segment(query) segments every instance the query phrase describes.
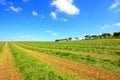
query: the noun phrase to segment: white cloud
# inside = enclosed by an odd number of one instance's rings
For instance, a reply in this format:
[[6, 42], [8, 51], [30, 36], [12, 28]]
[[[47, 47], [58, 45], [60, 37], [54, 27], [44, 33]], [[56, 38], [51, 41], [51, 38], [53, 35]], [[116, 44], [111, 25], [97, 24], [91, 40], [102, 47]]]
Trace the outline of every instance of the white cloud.
[[43, 15], [39, 16], [42, 18], [45, 18], [45, 16]]
[[0, 0], [0, 4], [8, 7], [6, 10], [6, 11], [10, 11], [11, 10], [15, 12], [21, 12], [19, 11], [24, 10], [20, 7], [15, 7], [13, 3], [14, 2], [10, 2], [7, 0]]
[[55, 19], [57, 18], [57, 16], [55, 12], [51, 12], [51, 16]]
[[58, 33], [56, 33], [51, 30], [47, 30], [46, 32], [53, 36], [58, 36]]
[[57, 10], [61, 12], [64, 12], [70, 15], [72, 15], [79, 14], [80, 10], [74, 5], [73, 4], [73, 0], [53, 0], [53, 2], [51, 4], [52, 6], [56, 6]]
[[52, 33], [54, 31], [50, 30], [45, 31], [48, 33]]
[[2, 5], [6, 5], [6, 0], [0, 0], [0, 4]]
[[61, 18], [61, 20], [64, 20], [62, 21], [67, 22], [69, 20], [65, 18]]
[[101, 26], [96, 26], [102, 30], [109, 29], [110, 28], [114, 28], [118, 26], [119, 27], [120, 27], [120, 23], [116, 23], [112, 24], [109, 24]]
[[113, 9], [117, 8], [120, 4], [119, 0], [115, 0], [115, 3], [112, 4], [109, 8], [109, 9]]
[[15, 12], [19, 12], [23, 9], [20, 7], [14, 7], [13, 5], [9, 7], [9, 9]]
[[113, 25], [106, 25], [106, 24], [102, 26], [99, 26], [101, 30], [103, 30], [107, 29], [111, 26]]
[[33, 37], [30, 35], [20, 35], [19, 37], [24, 39]]
[[7, 0], [0, 0], [0, 4], [6, 6], [7, 5], [11, 5], [12, 7], [13, 3], [14, 2], [10, 2]]
[[36, 11], [32, 11], [32, 13], [34, 16], [38, 16], [38, 12]]
[[24, 3], [31, 1], [29, 0], [23, 0], [23, 2], [26, 2]]
[[115, 25], [120, 27], [120, 23], [116, 23]]
[[103, 30], [107, 27], [103, 26], [102, 25], [101, 30]]
[[115, 13], [120, 12], [120, 9], [118, 9], [113, 12]]
[[52, 36], [58, 36], [58, 33], [52, 33]]

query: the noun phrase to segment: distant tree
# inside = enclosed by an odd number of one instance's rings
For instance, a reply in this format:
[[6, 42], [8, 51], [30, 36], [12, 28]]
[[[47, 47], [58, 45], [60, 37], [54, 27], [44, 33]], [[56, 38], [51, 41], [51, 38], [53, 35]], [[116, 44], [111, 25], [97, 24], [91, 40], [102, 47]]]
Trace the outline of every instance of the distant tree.
[[106, 37], [108, 37], [113, 36], [109, 33], [103, 33], [101, 36], [105, 38]]
[[64, 41], [68, 41], [68, 39], [59, 39], [55, 40], [55, 42]]
[[68, 40], [72, 40], [72, 37], [69, 37]]
[[85, 35], [85, 39], [87, 40], [92, 38], [91, 37], [90, 35]]
[[55, 42], [59, 42], [61, 40], [55, 40]]
[[101, 38], [103, 37], [100, 35], [98, 35], [99, 40]]
[[120, 37], [120, 32], [114, 32], [113, 35], [115, 37]]
[[79, 38], [77, 37], [74, 38], [77, 40], [79, 40]]
[[94, 39], [98, 38], [98, 36], [96, 35], [92, 35], [91, 38]]

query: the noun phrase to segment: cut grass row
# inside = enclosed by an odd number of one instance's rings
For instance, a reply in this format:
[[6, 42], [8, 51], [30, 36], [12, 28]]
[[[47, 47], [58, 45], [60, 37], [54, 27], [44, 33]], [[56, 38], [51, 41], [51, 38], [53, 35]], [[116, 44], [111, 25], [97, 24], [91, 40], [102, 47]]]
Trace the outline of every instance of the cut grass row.
[[99, 54], [88, 52], [81, 52], [68, 50], [55, 49], [47, 48], [41, 48], [30, 45], [22, 44], [20, 44], [16, 43], [21, 46], [31, 47], [43, 50], [49, 50], [61, 52], [65, 52], [73, 54], [77, 54], [88, 55], [95, 57], [101, 58], [112, 59], [119, 59], [120, 57], [120, 56], [114, 55], [103, 54]]
[[63, 72], [63, 73], [65, 72], [67, 74], [73, 75], [77, 77], [83, 78], [89, 80], [108, 80], [106, 79], [113, 80], [119, 80], [120, 78], [120, 74], [112, 71], [104, 70], [106, 69], [97, 68], [90, 66], [88, 66], [88, 65], [76, 62], [61, 58], [54, 56], [50, 56], [52, 55], [45, 54], [35, 51], [27, 49], [24, 48], [17, 45], [13, 44], [15, 47], [27, 53], [28, 54], [29, 54], [35, 57], [40, 60], [44, 61], [48, 63], [55, 68]]
[[1, 51], [3, 47], [5, 42], [0, 42], [0, 51]]
[[120, 53], [120, 39], [110, 39], [108, 40], [90, 40], [76, 41], [62, 42], [20, 42], [20, 43], [34, 46], [44, 48], [46, 48], [59, 49], [66, 50], [78, 51], [83, 52], [90, 52], [102, 54], [114, 55], [118, 55], [119, 57]]
[[25, 52], [18, 49], [10, 44], [9, 45], [11, 50], [13, 54], [16, 65], [19, 69], [20, 72], [23, 77], [23, 80], [78, 80], [78, 79], [71, 77], [65, 74], [63, 74], [46, 63], [41, 61], [37, 59], [31, 55], [26, 54]]
[[3, 56], [2, 58], [3, 54], [1, 54], [3, 52], [1, 52], [5, 43], [4, 42], [0, 42], [0, 65], [2, 64]]
[[77, 62], [83, 63], [91, 66], [102, 68], [113, 71], [118, 72], [120, 72], [120, 59], [111, 60], [113, 59], [111, 59], [99, 58], [87, 55], [78, 54], [74, 54], [66, 52], [57, 51], [51, 50], [47, 49], [49, 50], [44, 50], [39, 48], [33, 47], [28, 46], [20, 45], [21, 46], [28, 49], [36, 51], [41, 52], [45, 54], [46, 54], [59, 57], [63, 58]]
[[5, 43], [1, 52], [0, 59], [0, 80], [22, 80], [21, 76], [18, 71], [14, 64], [14, 60], [11, 52], [8, 46], [8, 43]]

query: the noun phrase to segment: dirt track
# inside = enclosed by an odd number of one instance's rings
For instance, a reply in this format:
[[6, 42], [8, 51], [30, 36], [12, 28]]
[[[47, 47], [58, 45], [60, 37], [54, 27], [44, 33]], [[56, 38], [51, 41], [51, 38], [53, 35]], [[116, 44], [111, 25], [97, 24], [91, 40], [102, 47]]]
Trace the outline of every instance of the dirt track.
[[31, 54], [32, 55], [38, 59], [48, 63], [54, 67], [65, 73], [78, 77], [83, 78], [90, 80], [120, 80], [120, 74], [115, 72], [110, 71], [102, 69], [89, 66], [84, 64], [71, 61], [68, 61], [68, 60], [56, 57], [44, 54], [43, 54], [39, 52], [34, 51], [26, 49], [14, 44], [15, 47], [27, 53], [27, 54]]
[[12, 55], [8, 46], [8, 42], [7, 44], [6, 42], [0, 54], [0, 80], [22, 80], [22, 79], [19, 73], [14, 64], [14, 61]]

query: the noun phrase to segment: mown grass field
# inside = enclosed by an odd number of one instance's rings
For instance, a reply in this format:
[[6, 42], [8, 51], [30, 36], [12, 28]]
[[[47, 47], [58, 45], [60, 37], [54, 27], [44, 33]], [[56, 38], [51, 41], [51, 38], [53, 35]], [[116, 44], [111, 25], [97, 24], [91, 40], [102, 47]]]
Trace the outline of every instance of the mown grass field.
[[0, 42], [0, 51], [1, 51], [5, 42]]
[[[78, 41], [58, 42], [8, 42], [10, 43], [6, 42], [7, 43], [0, 42], [0, 48], [1, 54], [3, 53], [4, 45], [6, 44], [10, 50], [12, 54], [12, 56], [14, 60], [14, 65], [15, 67], [18, 71], [21, 76], [21, 79], [26, 80], [120, 80], [120, 39], [106, 39], [102, 40], [88, 40]], [[2, 65], [2, 63], [1, 59], [4, 59], [0, 57], [0, 61]]]

